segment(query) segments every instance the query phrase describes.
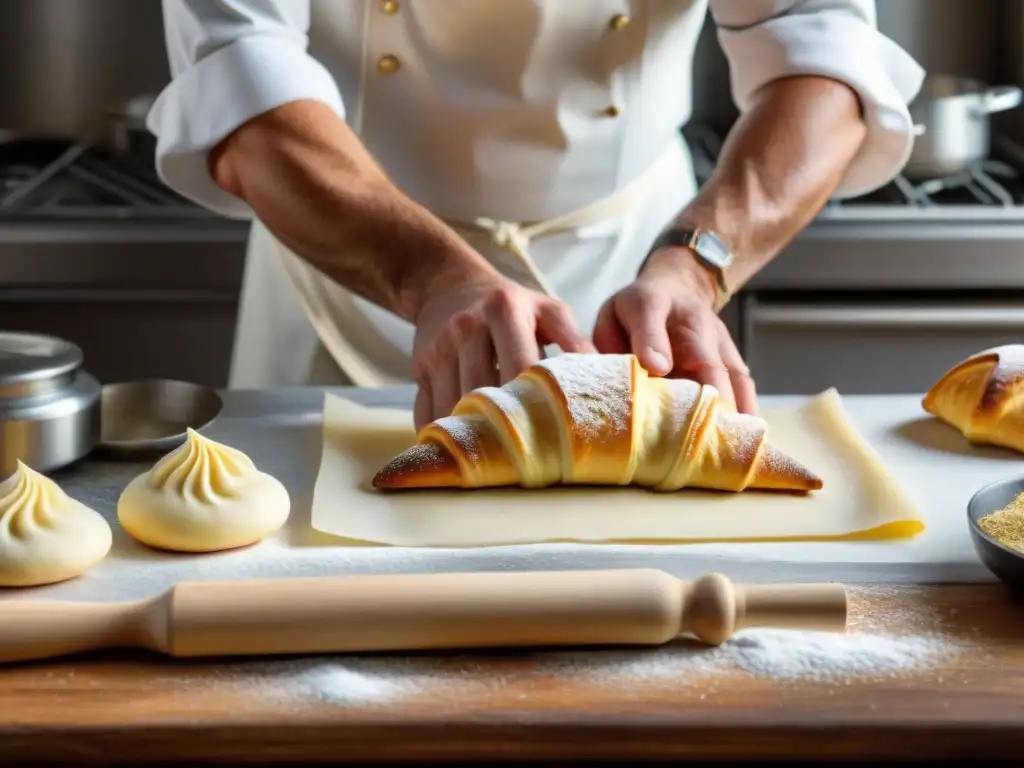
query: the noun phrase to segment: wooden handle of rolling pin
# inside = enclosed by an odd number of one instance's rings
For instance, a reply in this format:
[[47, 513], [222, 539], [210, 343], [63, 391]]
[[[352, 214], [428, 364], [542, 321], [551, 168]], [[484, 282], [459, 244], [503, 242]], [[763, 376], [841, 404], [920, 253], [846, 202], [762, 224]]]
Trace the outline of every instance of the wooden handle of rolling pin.
[[632, 570], [391, 575], [182, 583], [156, 599], [134, 603], [0, 602], [0, 662], [45, 658], [87, 650], [116, 647], [146, 647], [175, 657], [234, 656], [530, 646], [659, 645], [688, 633], [708, 644], [722, 644], [738, 629], [759, 626], [842, 632], [846, 623], [846, 592], [841, 584], [739, 585], [716, 573], [688, 583], [656, 569]]

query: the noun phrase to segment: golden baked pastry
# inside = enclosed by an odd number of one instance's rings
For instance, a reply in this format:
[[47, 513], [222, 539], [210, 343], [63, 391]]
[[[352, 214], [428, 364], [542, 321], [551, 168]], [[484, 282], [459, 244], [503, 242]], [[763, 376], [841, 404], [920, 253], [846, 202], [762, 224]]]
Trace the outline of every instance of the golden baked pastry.
[[1024, 453], [1024, 345], [1013, 344], [997, 347], [980, 352], [955, 365], [928, 391], [921, 403], [925, 411], [956, 428], [972, 443], [1002, 446]]
[[766, 441], [766, 421], [727, 409], [715, 388], [690, 381], [650, 377], [635, 356], [566, 354], [541, 361], [502, 387], [485, 387], [464, 395], [450, 416], [431, 422], [420, 431], [417, 444], [395, 457], [377, 473], [372, 484], [379, 489], [439, 488], [471, 488], [520, 485], [531, 489], [556, 485], [636, 485], [659, 491], [674, 491], [686, 487], [739, 491], [749, 488], [806, 491], [822, 488], [822, 479]]

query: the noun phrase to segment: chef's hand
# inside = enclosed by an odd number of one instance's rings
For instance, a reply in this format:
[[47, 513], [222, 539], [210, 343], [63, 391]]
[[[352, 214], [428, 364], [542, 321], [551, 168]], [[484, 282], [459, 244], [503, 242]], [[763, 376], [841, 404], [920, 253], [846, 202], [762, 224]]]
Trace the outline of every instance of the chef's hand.
[[489, 278], [482, 281], [445, 286], [428, 297], [417, 317], [412, 364], [414, 378], [418, 385], [414, 416], [417, 430], [434, 419], [449, 415], [462, 394], [478, 387], [505, 384], [542, 357], [545, 344], [557, 344], [564, 352], [595, 352], [594, 347], [579, 330], [571, 310], [566, 304], [502, 278]]
[[742, 413], [756, 413], [757, 404], [754, 382], [727, 329], [714, 310], [716, 294], [712, 275], [699, 264], [688, 249], [669, 247], [652, 253], [636, 281], [619, 292], [606, 302], [599, 314], [594, 333], [594, 343], [601, 353], [634, 353], [652, 375], [692, 379], [715, 387], [725, 400]]

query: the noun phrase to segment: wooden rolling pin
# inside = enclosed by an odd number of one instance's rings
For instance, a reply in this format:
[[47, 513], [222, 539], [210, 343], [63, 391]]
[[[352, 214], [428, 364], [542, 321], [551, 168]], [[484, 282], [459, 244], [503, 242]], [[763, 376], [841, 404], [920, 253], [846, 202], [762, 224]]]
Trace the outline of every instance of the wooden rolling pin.
[[628, 570], [347, 576], [335, 578], [270, 579], [229, 582], [183, 582], [155, 599], [128, 603], [100, 603], [0, 601], [0, 663], [45, 658], [104, 648], [147, 648], [175, 657], [206, 657], [529, 646], [658, 645], [688, 633], [708, 644], [722, 644], [738, 629], [760, 626], [842, 632], [846, 623], [846, 593], [841, 583], [741, 586], [716, 573], [688, 583], [657, 569]]

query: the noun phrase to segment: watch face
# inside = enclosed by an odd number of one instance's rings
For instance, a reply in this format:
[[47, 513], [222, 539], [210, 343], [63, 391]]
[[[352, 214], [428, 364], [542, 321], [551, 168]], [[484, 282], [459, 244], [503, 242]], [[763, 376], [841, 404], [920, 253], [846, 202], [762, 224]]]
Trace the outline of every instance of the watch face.
[[724, 269], [731, 265], [733, 261], [733, 255], [726, 244], [715, 234], [708, 232], [702, 232], [699, 236], [695, 248], [696, 252], [714, 266]]

